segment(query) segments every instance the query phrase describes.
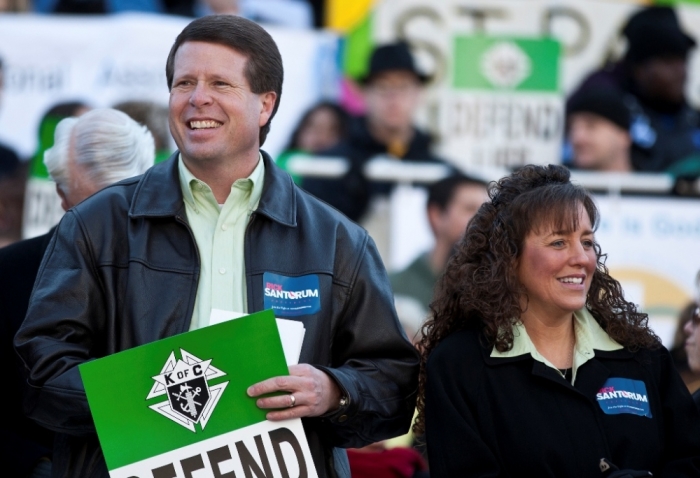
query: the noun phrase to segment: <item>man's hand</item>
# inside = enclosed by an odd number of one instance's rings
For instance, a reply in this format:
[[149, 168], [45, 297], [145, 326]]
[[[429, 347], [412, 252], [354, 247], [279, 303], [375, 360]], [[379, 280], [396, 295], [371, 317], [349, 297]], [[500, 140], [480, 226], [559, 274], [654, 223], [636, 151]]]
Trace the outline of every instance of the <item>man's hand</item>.
[[258, 383], [248, 388], [247, 392], [249, 396], [254, 397], [275, 392], [289, 392], [282, 395], [258, 399], [256, 404], [260, 409], [284, 409], [267, 413], [266, 418], [273, 421], [312, 416], [318, 416], [334, 410], [339, 406], [341, 393], [335, 381], [324, 372], [308, 364], [298, 364], [289, 367], [290, 375], [275, 377]]

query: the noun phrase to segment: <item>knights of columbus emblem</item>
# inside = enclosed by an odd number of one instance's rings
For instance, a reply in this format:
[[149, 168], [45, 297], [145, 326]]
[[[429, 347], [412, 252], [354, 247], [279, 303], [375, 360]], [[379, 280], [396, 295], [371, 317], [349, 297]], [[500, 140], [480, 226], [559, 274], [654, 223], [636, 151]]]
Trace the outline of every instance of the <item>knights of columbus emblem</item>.
[[204, 429], [229, 381], [210, 386], [208, 382], [213, 379], [225, 376], [224, 372], [211, 365], [212, 359], [202, 360], [180, 348], [181, 359], [176, 359], [175, 352], [171, 353], [162, 369], [160, 374], [152, 377], [155, 382], [146, 400], [165, 395], [168, 400], [149, 406], [151, 409], [190, 430], [196, 433], [195, 424], [199, 424], [202, 430]]

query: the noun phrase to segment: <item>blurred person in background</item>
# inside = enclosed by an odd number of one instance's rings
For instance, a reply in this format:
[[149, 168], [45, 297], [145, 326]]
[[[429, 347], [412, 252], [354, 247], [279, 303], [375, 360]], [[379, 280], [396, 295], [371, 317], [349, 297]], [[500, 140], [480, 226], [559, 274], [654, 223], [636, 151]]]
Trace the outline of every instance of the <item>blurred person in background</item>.
[[304, 178], [304, 188], [342, 212], [352, 220], [359, 221], [365, 214], [372, 199], [380, 195], [387, 195], [391, 190], [391, 184], [371, 182], [364, 176], [363, 169], [368, 160], [376, 156], [385, 155], [400, 161], [441, 162], [432, 152], [432, 138], [414, 125], [414, 116], [421, 103], [424, 86], [429, 80], [428, 76], [419, 71], [407, 43], [399, 42], [379, 46], [372, 53], [367, 73], [360, 81], [366, 107], [366, 115], [353, 121], [347, 138], [335, 147], [321, 153], [326, 156], [336, 156], [346, 158], [351, 162], [349, 172], [339, 179]]
[[588, 89], [607, 89], [622, 96], [631, 113], [630, 135], [632, 142], [631, 165], [635, 171], [658, 172], [667, 171], [679, 176], [700, 174], [700, 114], [688, 104], [685, 91], [688, 73], [688, 54], [696, 45], [696, 41], [682, 30], [675, 12], [672, 8], [653, 6], [640, 10], [631, 16], [622, 32], [627, 41], [628, 46], [622, 61], [610, 64], [586, 78], [571, 98], [571, 102]]
[[88, 105], [80, 101], [68, 101], [55, 104], [41, 117], [38, 128], [37, 149], [29, 161], [22, 213], [22, 234], [25, 238], [34, 237], [44, 234], [59, 222], [64, 213], [57, 198], [54, 194], [49, 175], [44, 162], [44, 152], [53, 146], [56, 127], [61, 120], [70, 117], [78, 117], [91, 109]]
[[435, 285], [466, 229], [468, 223], [484, 202], [488, 200], [486, 182], [460, 174], [451, 176], [436, 182], [429, 187], [427, 205], [428, 220], [435, 242], [433, 248], [417, 257], [405, 270], [389, 275], [395, 296], [407, 296], [416, 300], [427, 310], [432, 299]]
[[[45, 152], [44, 161], [50, 175], [54, 181], [63, 209], [67, 210], [101, 189], [117, 181], [141, 174], [154, 163], [154, 141], [149, 131], [121, 112], [109, 109], [95, 109], [78, 118], [72, 117], [63, 119], [56, 127], [54, 145]], [[1, 343], [3, 363], [7, 365], [5, 403], [14, 411], [3, 420], [2, 438], [5, 444], [0, 449], [4, 470], [14, 476], [48, 477], [50, 473], [50, 456], [53, 443], [53, 434], [25, 417], [22, 411], [22, 391], [25, 385], [20, 366], [11, 342], [26, 314], [31, 291], [42, 259], [56, 228], [52, 228], [47, 234], [22, 241], [0, 249], [0, 291]]]
[[[21, 163], [15, 151], [8, 146], [0, 143], [0, 247], [15, 241], [20, 237], [23, 196], [26, 179], [26, 168], [21, 167]], [[4, 87], [5, 72], [2, 58], [0, 58], [0, 112], [2, 108], [2, 95]]]
[[693, 318], [698, 305], [698, 301], [694, 300], [686, 305], [680, 312], [670, 352], [673, 358], [675, 366], [682, 378], [691, 393], [694, 393], [700, 389], [700, 369], [694, 370], [689, 367], [688, 356], [686, 349], [686, 342], [688, 338], [686, 327]]
[[[684, 327], [684, 331], [688, 335], [685, 344], [685, 348], [688, 359], [688, 365], [691, 371], [696, 373], [700, 373], [700, 306], [696, 302], [692, 312], [691, 320], [687, 321]], [[696, 390], [693, 394], [693, 399], [699, 410], [700, 408], [700, 390]]]
[[[11, 175], [19, 165], [19, 158], [15, 151], [5, 145], [0, 143], [0, 179], [6, 175]], [[2, 95], [4, 87], [4, 67], [2, 58], [0, 58], [0, 109], [2, 105]]]
[[138, 123], [144, 126], [149, 130], [153, 137], [155, 142], [155, 164], [167, 159], [172, 154], [171, 139], [168, 122], [168, 107], [151, 101], [125, 101], [113, 105], [114, 109], [124, 112], [131, 118]]
[[[689, 319], [685, 323], [683, 329], [687, 337], [685, 343], [685, 350], [687, 357], [689, 369], [696, 374], [700, 374], [700, 270], [696, 276], [695, 284], [696, 290], [696, 296]], [[700, 388], [693, 393], [693, 400], [700, 410]]]
[[621, 97], [610, 90], [597, 90], [591, 89], [582, 92], [569, 103], [567, 110], [568, 142], [570, 147], [571, 155], [570, 166], [579, 169], [613, 172], [632, 172], [632, 166], [630, 154], [631, 140], [629, 132], [630, 124], [630, 114]]
[[[347, 137], [350, 118], [347, 112], [336, 103], [329, 101], [321, 101], [305, 111], [291, 135], [290, 140], [284, 150], [276, 160], [276, 164], [289, 172], [287, 166], [289, 159], [296, 155], [303, 154], [315, 154], [330, 149]], [[292, 174], [293, 178], [297, 184], [302, 185], [302, 177]]]

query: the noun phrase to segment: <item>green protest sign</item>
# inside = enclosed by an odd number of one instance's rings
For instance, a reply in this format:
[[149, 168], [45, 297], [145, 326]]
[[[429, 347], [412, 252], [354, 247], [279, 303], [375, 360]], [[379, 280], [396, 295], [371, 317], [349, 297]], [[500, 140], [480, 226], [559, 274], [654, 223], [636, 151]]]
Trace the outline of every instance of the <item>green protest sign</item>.
[[108, 468], [112, 477], [137, 478], [159, 478], [189, 476], [197, 469], [196, 477], [253, 476], [280, 477], [312, 477], [316, 474], [300, 420], [267, 422], [264, 413], [246, 393], [248, 386], [270, 377], [289, 374], [273, 312], [265, 311], [164, 339], [83, 364], [79, 367], [90, 407]]
[[539, 38], [535, 39], [485, 36], [456, 36], [454, 40], [454, 53], [453, 88], [458, 89], [466, 89], [554, 92], [558, 91], [560, 45], [557, 41], [547, 38]]

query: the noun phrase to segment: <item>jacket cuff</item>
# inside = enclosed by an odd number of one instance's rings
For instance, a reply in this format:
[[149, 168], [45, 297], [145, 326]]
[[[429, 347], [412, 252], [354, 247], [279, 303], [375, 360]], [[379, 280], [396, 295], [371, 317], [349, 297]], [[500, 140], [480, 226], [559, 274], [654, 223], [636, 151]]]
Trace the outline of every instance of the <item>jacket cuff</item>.
[[[315, 367], [324, 372], [335, 382], [339, 389], [341, 394], [341, 399], [339, 405], [336, 409], [327, 412], [319, 417], [327, 420], [334, 424], [342, 424], [348, 422], [350, 418], [356, 414], [357, 410], [357, 395], [351, 379], [337, 369], [315, 365]], [[353, 394], [351, 390], [356, 393]]]

